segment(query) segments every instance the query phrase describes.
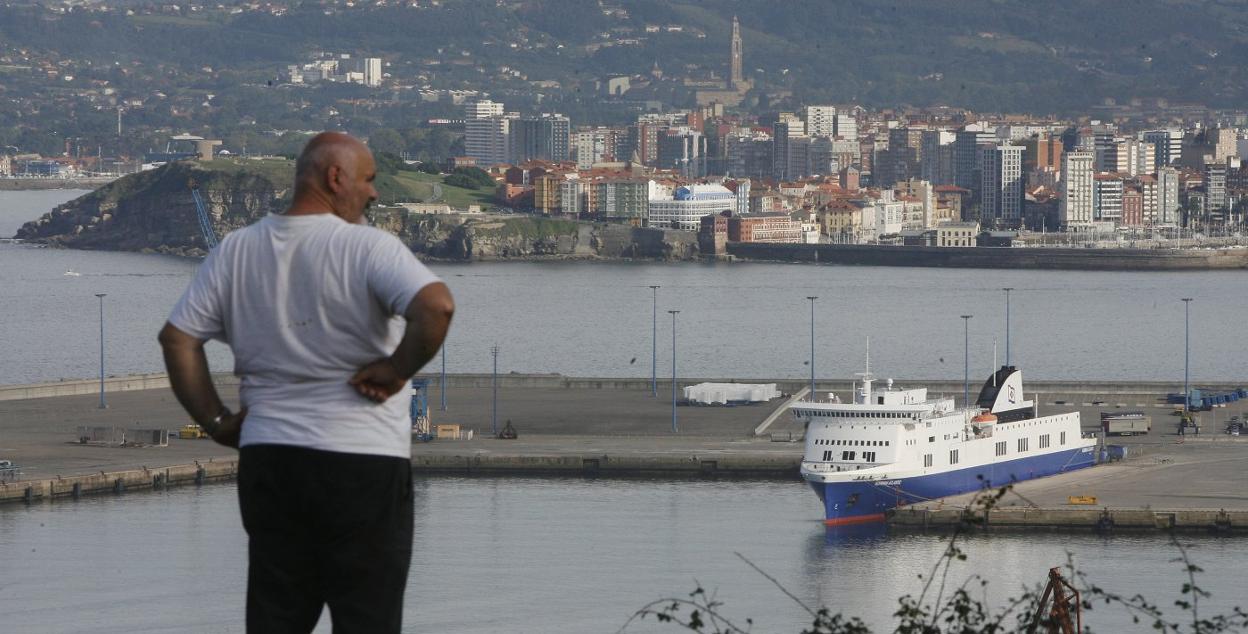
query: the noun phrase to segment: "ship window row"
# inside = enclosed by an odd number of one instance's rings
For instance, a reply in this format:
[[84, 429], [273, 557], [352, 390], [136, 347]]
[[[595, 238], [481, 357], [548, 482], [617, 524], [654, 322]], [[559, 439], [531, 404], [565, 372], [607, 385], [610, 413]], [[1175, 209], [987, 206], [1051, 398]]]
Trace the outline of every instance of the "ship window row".
[[860, 418], [912, 418], [911, 413], [899, 412], [864, 412], [842, 411], [818, 410], [814, 410], [810, 412], [813, 416], [820, 417], [837, 417]]
[[890, 441], [886, 440], [855, 440], [833, 439], [816, 439], [814, 444], [819, 445], [854, 446], [890, 446]]

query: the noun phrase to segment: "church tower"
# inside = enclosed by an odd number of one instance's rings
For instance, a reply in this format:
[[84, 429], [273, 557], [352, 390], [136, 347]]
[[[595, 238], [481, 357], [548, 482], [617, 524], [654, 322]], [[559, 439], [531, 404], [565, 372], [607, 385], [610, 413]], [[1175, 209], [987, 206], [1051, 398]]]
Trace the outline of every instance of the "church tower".
[[733, 19], [732, 29], [730, 61], [730, 89], [740, 90], [743, 86], [744, 82], [742, 67], [743, 62], [742, 51], [742, 45], [738, 20], [735, 15]]

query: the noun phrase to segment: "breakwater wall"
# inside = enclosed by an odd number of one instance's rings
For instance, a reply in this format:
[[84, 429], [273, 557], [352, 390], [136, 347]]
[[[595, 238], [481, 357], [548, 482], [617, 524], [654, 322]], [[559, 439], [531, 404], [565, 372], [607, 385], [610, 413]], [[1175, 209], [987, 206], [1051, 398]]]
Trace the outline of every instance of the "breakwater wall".
[[89, 177], [67, 178], [32, 178], [10, 177], [8, 178], [0, 178], [0, 191], [48, 190], [67, 189], [97, 189], [117, 179], [113, 177]]
[[792, 480], [800, 478], [801, 455], [782, 456], [753, 454], [745, 452], [730, 455], [719, 453], [713, 456], [683, 455], [584, 455], [532, 456], [482, 455], [421, 455], [419, 444], [413, 448], [412, 464], [414, 472], [432, 475], [503, 476], [512, 475], [556, 475], [582, 477], [678, 477], [698, 478], [719, 477], [762, 478]]
[[[20, 385], [0, 385], [0, 401], [33, 399], [98, 394], [101, 386], [99, 379], [71, 380]], [[156, 389], [168, 389], [170, 385], [167, 374], [162, 373], [153, 373], [104, 378], [104, 392], [109, 393]], [[219, 387], [238, 385], [238, 378], [229, 374], [213, 374], [213, 381]]]
[[1107, 532], [1122, 531], [1204, 531], [1220, 533], [1248, 533], [1248, 510], [1188, 509], [1165, 510], [1161, 509], [1059, 508], [1011, 508], [969, 511], [964, 509], [899, 509], [889, 512], [886, 522], [893, 528], [904, 530], [946, 530], [961, 527], [972, 527], [983, 530], [1066, 529]]
[[[1181, 384], [1174, 382], [1142, 381], [1049, 381], [1030, 379], [1027, 394], [1096, 395], [1113, 395], [1155, 397], [1182, 390]], [[503, 389], [522, 388], [632, 390], [649, 390], [652, 380], [644, 377], [633, 378], [573, 377], [556, 374], [509, 374], [497, 376], [498, 386]], [[20, 385], [0, 385], [0, 401], [98, 394], [100, 387], [99, 379], [83, 379]], [[105, 378], [104, 385], [106, 393], [169, 388], [168, 376], [162, 373], [154, 373]], [[690, 377], [677, 379], [678, 388], [704, 382], [776, 383], [780, 391], [794, 393], [808, 386], [808, 379], [745, 378], [735, 379]], [[942, 379], [895, 379], [897, 385], [926, 386], [931, 394], [962, 394], [963, 381]], [[490, 388], [495, 379], [489, 374], [447, 374], [446, 381], [448, 388]], [[817, 391], [843, 391], [850, 388], [854, 379], [817, 379]], [[1218, 391], [1245, 387], [1248, 383], [1246, 378], [1241, 381], [1199, 381], [1202, 388]], [[236, 387], [239, 379], [230, 374], [213, 374], [213, 381], [219, 387]], [[422, 374], [436, 391], [440, 378], [439, 374]], [[658, 379], [660, 391], [671, 389], [671, 379]], [[973, 383], [971, 389], [977, 392], [979, 383]]]
[[1083, 270], [1177, 270], [1248, 269], [1248, 249], [1118, 249], [1023, 247], [936, 247], [873, 245], [728, 243], [726, 253], [735, 258], [749, 260], [850, 265], [885, 266]]
[[35, 502], [109, 493], [119, 494], [131, 490], [157, 490], [173, 486], [196, 485], [233, 480], [237, 476], [238, 468], [237, 460], [210, 460], [181, 465], [109, 472], [103, 471], [97, 473], [36, 480], [24, 480], [0, 484], [0, 504], [8, 502]]

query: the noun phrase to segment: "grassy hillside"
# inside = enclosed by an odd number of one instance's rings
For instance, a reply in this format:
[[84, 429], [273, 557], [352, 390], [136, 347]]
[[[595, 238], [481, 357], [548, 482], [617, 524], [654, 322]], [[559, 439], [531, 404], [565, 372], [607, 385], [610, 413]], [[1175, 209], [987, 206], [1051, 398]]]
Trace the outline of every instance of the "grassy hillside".
[[[451, 186], [443, 183], [443, 177], [412, 171], [401, 170], [391, 173], [379, 173], [375, 183], [381, 204], [390, 204], [402, 202], [445, 202], [456, 208], [465, 208], [469, 205], [493, 206], [493, 190], [485, 189], [477, 190]], [[199, 167], [207, 170], [232, 173], [244, 171], [264, 177], [281, 189], [294, 181], [294, 161], [286, 159], [245, 160], [241, 159], [219, 159], [210, 162], [198, 163]]]

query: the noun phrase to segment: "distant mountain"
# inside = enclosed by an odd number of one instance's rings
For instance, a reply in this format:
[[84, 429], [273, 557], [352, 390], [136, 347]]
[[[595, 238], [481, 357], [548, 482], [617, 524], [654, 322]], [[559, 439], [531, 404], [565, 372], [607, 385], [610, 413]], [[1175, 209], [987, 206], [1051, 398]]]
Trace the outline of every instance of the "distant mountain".
[[[135, 15], [78, 10], [50, 16], [46, 10], [13, 5], [0, 8], [0, 43], [7, 49], [51, 49], [66, 58], [145, 60], [146, 64], [276, 74], [283, 65], [303, 61], [315, 50], [386, 56], [397, 72], [425, 72], [431, 85], [498, 87], [492, 69], [502, 66], [521, 71], [528, 81], [552, 80], [568, 93], [592, 91], [592, 81], [611, 73], [644, 74], [656, 64], [670, 77], [693, 72], [727, 74], [730, 25], [734, 14], [741, 20], [747, 74], [765, 91], [790, 91], [800, 101], [856, 102], [871, 106], [940, 104], [986, 111], [1079, 112], [1110, 99], [1157, 98], [1227, 107], [1242, 105], [1248, 97], [1248, 9], [1239, 1], [1162, 0], [1037, 2], [1026, 0], [549, 0], [443, 0], [437, 7], [420, 0], [420, 8], [302, 2], [280, 15], [256, 12], [142, 13], [151, 3], [135, 4]], [[416, 60], [469, 61], [467, 67], [420, 66]]]

